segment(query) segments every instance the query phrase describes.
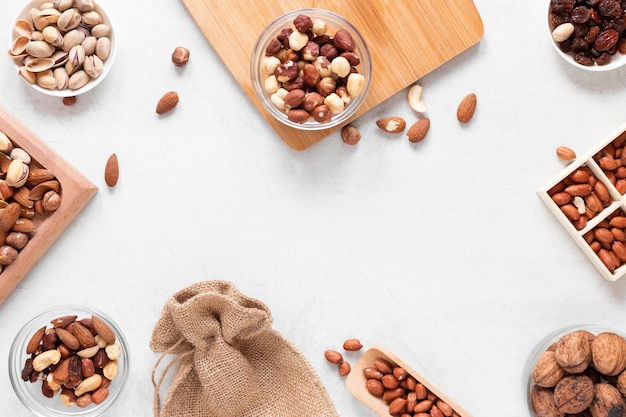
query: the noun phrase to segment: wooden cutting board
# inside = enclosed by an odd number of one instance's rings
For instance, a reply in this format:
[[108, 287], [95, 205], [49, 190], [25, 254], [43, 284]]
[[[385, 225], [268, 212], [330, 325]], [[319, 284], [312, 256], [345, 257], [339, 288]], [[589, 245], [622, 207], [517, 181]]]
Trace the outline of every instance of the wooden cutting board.
[[237, 1], [211, 0], [182, 0], [213, 47], [240, 85], [284, 142], [293, 149], [303, 150], [318, 142], [338, 128], [305, 132], [283, 125], [263, 109], [253, 91], [249, 71], [250, 56], [256, 40], [267, 25], [284, 13], [301, 8], [319, 8], [332, 11], [348, 19], [361, 33], [371, 53], [373, 78], [369, 94], [354, 118], [363, 114], [477, 43], [482, 37], [484, 29], [481, 18], [472, 0], [364, 0], [241, 0]]

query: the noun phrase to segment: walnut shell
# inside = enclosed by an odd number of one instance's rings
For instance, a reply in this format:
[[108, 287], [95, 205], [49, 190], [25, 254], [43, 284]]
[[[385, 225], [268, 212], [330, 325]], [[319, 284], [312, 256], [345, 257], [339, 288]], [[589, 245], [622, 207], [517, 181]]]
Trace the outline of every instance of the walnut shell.
[[617, 389], [611, 385], [605, 383], [595, 384], [595, 396], [593, 402], [589, 407], [592, 417], [622, 417], [626, 416], [626, 404], [623, 398]]
[[554, 348], [555, 358], [559, 365], [567, 372], [573, 374], [580, 373], [586, 370], [591, 363], [592, 357], [590, 338], [590, 332], [584, 330], [580, 330], [566, 334], [557, 341]]
[[539, 387], [535, 385], [532, 389], [531, 394], [531, 405], [536, 417], [563, 417], [565, 414], [560, 412], [554, 403], [553, 392], [551, 389]]
[[616, 387], [622, 395], [622, 396], [626, 397], [626, 371], [625, 371], [620, 374], [619, 375], [616, 381]]
[[597, 335], [591, 346], [594, 367], [602, 374], [610, 376], [614, 376], [619, 374], [626, 369], [626, 341], [620, 336], [611, 332], [602, 332]]
[[562, 379], [566, 376], [566, 371], [557, 363], [554, 351], [544, 351], [540, 357], [533, 371], [532, 376], [533, 381], [539, 386], [548, 388], [553, 387]]
[[564, 378], [558, 382], [554, 389], [554, 401], [559, 411], [563, 413], [574, 414], [582, 412], [589, 407], [593, 400], [595, 394], [593, 381], [588, 376], [582, 375], [573, 375]]

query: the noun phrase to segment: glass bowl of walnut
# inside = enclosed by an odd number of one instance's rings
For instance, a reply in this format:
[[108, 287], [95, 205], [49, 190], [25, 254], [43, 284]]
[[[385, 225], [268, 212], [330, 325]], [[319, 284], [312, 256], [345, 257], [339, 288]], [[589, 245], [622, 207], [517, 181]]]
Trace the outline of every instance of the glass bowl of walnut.
[[111, 20], [99, 4], [92, 0], [57, 0], [53, 2], [45, 0], [30, 0], [25, 4], [14, 22], [10, 48], [7, 54], [15, 63], [19, 76], [36, 90], [45, 94], [58, 97], [77, 96], [93, 89], [104, 80], [112, 68], [116, 54], [116, 43]]
[[530, 415], [536, 417], [572, 415], [583, 415], [604, 416], [613, 415], [610, 409], [621, 410], [618, 415], [626, 415], [626, 339], [615, 330], [597, 325], [576, 325], [554, 331], [535, 346], [526, 365], [525, 374], [527, 378], [525, 389]]
[[298, 9], [285, 14], [273, 21], [260, 35], [253, 49], [250, 66], [253, 90], [265, 109], [279, 121], [293, 128], [304, 130], [319, 130], [333, 127], [348, 121], [363, 103], [370, 87], [372, 75], [372, 64], [368, 48], [359, 31], [346, 19], [330, 11], [319, 9]]
[[550, 0], [548, 12], [548, 26], [552, 44], [559, 55], [569, 63], [579, 68], [591, 71], [606, 71], [615, 69], [622, 66], [626, 63], [626, 11], [623, 7], [624, 3], [617, 0]]
[[129, 375], [129, 354], [127, 341], [116, 323], [104, 313], [89, 307], [68, 305], [54, 308], [41, 313], [26, 323], [18, 333], [11, 346], [9, 356], [9, 375], [14, 391], [22, 403], [35, 415], [42, 417], [56, 417], [78, 415], [86, 417], [97, 417], [109, 410], [121, 393]]

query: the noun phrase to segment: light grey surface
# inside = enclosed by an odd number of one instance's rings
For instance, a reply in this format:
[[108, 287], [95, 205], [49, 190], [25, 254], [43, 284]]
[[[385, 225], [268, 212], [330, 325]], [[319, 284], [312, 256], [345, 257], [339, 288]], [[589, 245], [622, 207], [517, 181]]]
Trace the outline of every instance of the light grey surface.
[[[569, 145], [581, 155], [624, 120], [625, 68], [608, 73], [587, 73], [563, 62], [549, 44], [546, 23], [547, 3], [475, 0], [486, 29], [480, 44], [420, 80], [432, 127], [423, 144], [411, 145], [404, 135], [392, 136], [380, 132], [374, 122], [382, 116], [397, 115], [416, 120], [403, 91], [354, 122], [364, 137], [356, 147], [344, 145], [337, 132], [304, 152], [292, 151], [276, 136], [222, 64], [180, 1], [134, 2], [111, 0], [102, 3], [114, 21], [119, 47], [115, 68], [98, 88], [80, 98], [74, 107], [64, 107], [59, 99], [41, 96], [19, 79], [9, 58], [0, 59], [0, 103], [101, 188], [89, 205], [0, 308], [0, 415], [29, 416], [12, 392], [5, 367], [10, 343], [22, 324], [44, 308], [65, 303], [88, 303], [112, 316], [126, 332], [133, 358], [127, 391], [112, 410], [119, 415], [152, 415], [151, 369], [157, 358], [148, 347], [151, 331], [168, 296], [193, 282], [209, 279], [231, 280], [245, 294], [263, 301], [272, 309], [275, 328], [299, 347], [315, 367], [342, 417], [374, 415], [350, 396], [335, 370], [323, 357], [324, 349], [338, 348], [347, 337], [359, 337], [365, 346], [383, 343], [475, 416], [527, 415], [524, 367], [530, 351], [545, 334], [572, 323], [597, 323], [622, 330], [626, 281], [605, 282], [537, 196], [536, 190], [565, 167], [553, 152], [558, 145]], [[478, 109], [471, 123], [463, 127], [456, 120], [456, 105], [470, 91], [478, 95]], [[0, 16], [0, 30], [8, 50], [10, 28], [23, 2], [8, 0]], [[154, 112], [157, 100], [168, 90], [178, 90], [181, 102], [172, 113], [159, 117]], [[109, 190], [103, 180], [105, 161], [114, 151], [120, 160], [120, 182]], [[189, 65], [181, 70], [170, 64], [171, 51], [181, 44], [191, 50]]]

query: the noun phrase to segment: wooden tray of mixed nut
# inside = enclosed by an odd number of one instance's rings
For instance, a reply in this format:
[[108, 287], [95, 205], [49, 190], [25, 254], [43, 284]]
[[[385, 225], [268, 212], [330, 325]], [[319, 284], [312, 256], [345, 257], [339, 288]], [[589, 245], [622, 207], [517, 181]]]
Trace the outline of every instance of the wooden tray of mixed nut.
[[5, 110], [0, 107], [0, 292], [0, 304], [5, 300], [87, 203], [96, 193], [97, 187], [49, 147], [25, 126]]
[[215, 50], [243, 89], [284, 142], [293, 149], [300, 150], [310, 147], [338, 128], [310, 131], [303, 131], [285, 125], [273, 118], [256, 97], [253, 89], [249, 69], [251, 54], [255, 43], [267, 25], [283, 14], [301, 8], [316, 8], [329, 10], [342, 16], [352, 23], [362, 35], [370, 51], [372, 62], [372, 81], [371, 88], [363, 104], [356, 113], [355, 118], [363, 114], [477, 43], [483, 35], [483, 24], [472, 0], [447, 0], [431, 1], [399, 0], [391, 3], [381, 0], [358, 2], [347, 0], [317, 0], [313, 1], [291, 0], [241, 1], [235, 6], [229, 2], [213, 0], [182, 0]]

